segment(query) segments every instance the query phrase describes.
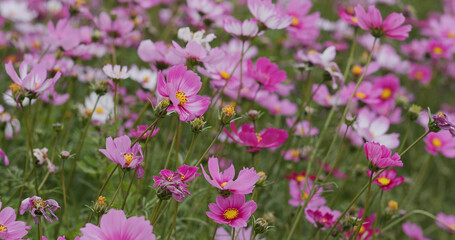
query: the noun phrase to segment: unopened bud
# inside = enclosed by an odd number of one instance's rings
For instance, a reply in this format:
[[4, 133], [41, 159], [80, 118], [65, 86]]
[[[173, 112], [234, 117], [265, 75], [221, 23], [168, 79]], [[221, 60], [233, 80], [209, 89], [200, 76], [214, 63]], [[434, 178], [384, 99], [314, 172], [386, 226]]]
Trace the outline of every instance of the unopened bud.
[[387, 210], [385, 210], [388, 215], [391, 215], [395, 214], [395, 213], [398, 209], [398, 203], [396, 201], [392, 200], [391, 199], [388, 203], [388, 205], [386, 209]]
[[96, 82], [94, 86], [94, 89], [97, 95], [102, 96], [106, 94], [109, 90], [109, 86], [107, 82], [108, 81], [98, 81], [100, 82]]
[[408, 112], [408, 116], [411, 121], [413, 121], [417, 120], [419, 116], [422, 109], [420, 106], [413, 104], [412, 104], [409, 109]]
[[250, 120], [254, 122], [255, 121], [260, 117], [260, 113], [258, 111], [254, 110], [249, 110], [247, 114], [250, 119]]
[[259, 178], [256, 184], [258, 186], [264, 186], [266, 182], [267, 178], [267, 174], [266, 176], [265, 172], [261, 171], [257, 173], [259, 176]]
[[236, 114], [234, 107], [235, 107], [235, 104], [228, 104], [222, 108], [220, 120], [224, 125], [229, 124], [235, 116]]
[[106, 198], [100, 195], [95, 203], [94, 209], [96, 213], [103, 214], [104, 214], [107, 208], [107, 205]]
[[169, 98], [165, 98], [156, 106], [155, 111], [156, 116], [162, 118], [160, 117], [164, 117], [167, 113], [167, 109], [170, 105], [170, 101]]
[[190, 125], [193, 133], [199, 133], [203, 130], [206, 123], [207, 122], [203, 121], [203, 116], [193, 119], [195, 120], [190, 121]]
[[268, 223], [264, 218], [259, 218], [254, 221], [254, 231], [258, 234], [260, 234], [266, 232], [268, 229], [269, 228]]
[[347, 126], [351, 126], [355, 123], [356, 119], [357, 116], [355, 114], [354, 116], [350, 114], [347, 114], [345, 118], [345, 123]]
[[62, 159], [66, 159], [70, 158], [71, 155], [70, 152], [66, 151], [62, 151], [60, 154], [60, 156]]
[[53, 131], [54, 129], [56, 132], [60, 132], [63, 128], [63, 125], [60, 123], [56, 123], [52, 124]]

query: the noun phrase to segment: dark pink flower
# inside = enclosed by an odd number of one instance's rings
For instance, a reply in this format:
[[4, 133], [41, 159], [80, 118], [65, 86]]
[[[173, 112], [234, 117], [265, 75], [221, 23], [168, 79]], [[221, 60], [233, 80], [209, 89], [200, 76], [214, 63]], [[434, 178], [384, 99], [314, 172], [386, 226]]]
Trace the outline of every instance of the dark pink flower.
[[84, 227], [80, 229], [82, 236], [79, 240], [111, 239], [122, 240], [140, 240], [142, 239], [155, 240], [155, 235], [151, 232], [153, 232], [153, 227], [150, 223], [150, 221], [145, 219], [143, 216], [139, 217], [134, 216], [127, 219], [125, 214], [122, 210], [110, 209], [109, 212], [101, 217], [100, 226], [88, 223]]
[[232, 227], [247, 227], [247, 222], [251, 215], [256, 211], [257, 205], [253, 200], [251, 200], [245, 203], [245, 196], [241, 194], [235, 194], [230, 197], [226, 198], [219, 196], [216, 197], [216, 203], [210, 203], [209, 206], [210, 212], [206, 212], [207, 216], [213, 220], [217, 223], [222, 224], [227, 224]]
[[234, 180], [235, 174], [235, 169], [233, 165], [232, 165], [223, 172], [220, 172], [218, 158], [214, 157], [211, 157], [208, 162], [208, 167], [211, 177], [207, 174], [201, 164], [201, 168], [204, 176], [207, 181], [213, 186], [221, 190], [227, 190], [235, 194], [247, 194], [251, 193], [255, 186], [255, 185], [259, 178], [259, 176], [253, 168], [244, 168], [240, 171], [236, 180]]
[[243, 124], [240, 130], [238, 132], [234, 122], [231, 123], [232, 133], [230, 133], [225, 127], [224, 131], [231, 139], [240, 144], [249, 147], [248, 152], [253, 152], [260, 151], [264, 148], [273, 148], [281, 146], [287, 139], [289, 134], [284, 130], [272, 128], [266, 129], [259, 133], [258, 134], [252, 124]]
[[[367, 217], [365, 217], [364, 222], [359, 231], [359, 233], [357, 239], [359, 240], [366, 239], [370, 239], [372, 236], [374, 231], [373, 230], [373, 226], [376, 218], [376, 214], [372, 214], [371, 216]], [[357, 218], [360, 221], [364, 213], [364, 209], [359, 209], [359, 212]], [[357, 227], [356, 225], [353, 232], [349, 231], [347, 232], [347, 236], [349, 237], [357, 231]], [[380, 233], [380, 229], [376, 228], [376, 233], [377, 235], [379, 231]]]
[[[404, 181], [404, 176], [396, 177], [397, 171], [394, 169], [390, 169], [383, 172], [375, 179], [373, 183], [377, 184], [376, 185], [380, 186], [383, 191], [387, 191], [390, 190], [399, 185]], [[371, 170], [368, 170], [367, 172], [368, 178], [371, 174]], [[373, 173], [373, 178], [375, 178], [377, 174]]]
[[385, 146], [375, 142], [366, 142], [364, 145], [364, 150], [368, 161], [370, 162], [371, 166], [376, 167], [381, 169], [384, 168], [394, 166], [398, 167], [402, 167], [404, 165], [403, 164], [398, 153], [394, 153], [392, 157], [392, 151]]
[[423, 83], [424, 84], [429, 84], [432, 78], [432, 71], [430, 67], [425, 65], [412, 64], [408, 74], [409, 79], [413, 79]]
[[47, 211], [54, 217], [56, 221], [58, 221], [58, 217], [53, 212], [60, 208], [59, 204], [54, 200], [52, 199], [44, 200], [40, 197], [36, 196], [32, 196], [34, 197], [24, 199], [21, 204], [19, 213], [22, 215], [28, 210], [31, 216], [34, 218], [35, 224], [38, 224], [38, 220], [37, 217], [44, 216], [44, 218], [50, 222], [53, 222], [52, 218], [47, 215]]
[[448, 158], [454, 158], [455, 156], [455, 138], [447, 131], [444, 131], [440, 132], [432, 132], [427, 135], [424, 139], [425, 145], [426, 143], [425, 150], [431, 154], [436, 156], [438, 152], [442, 154], [444, 156]]
[[187, 70], [187, 68], [183, 65], [178, 65], [170, 68], [166, 77], [166, 81], [161, 71], [158, 75], [158, 83], [157, 87], [159, 96], [160, 99], [169, 98], [171, 102], [171, 106], [166, 110], [177, 112], [181, 121], [190, 121], [197, 117], [202, 115], [208, 109], [210, 102], [210, 98], [197, 95], [202, 85], [200, 78], [196, 73]]
[[106, 149], [99, 149], [99, 151], [112, 161], [118, 164], [123, 168], [127, 168], [136, 169], [136, 174], [137, 178], [142, 178], [144, 173], [142, 166], [140, 165], [143, 161], [143, 156], [140, 143], [136, 143], [131, 148], [131, 141], [128, 136], [124, 135], [113, 139], [110, 137], [106, 139]]
[[16, 221], [16, 215], [14, 209], [10, 207], [6, 207], [2, 210], [1, 211], [2, 203], [0, 200], [0, 239], [11, 240], [21, 239], [28, 234], [28, 230], [32, 227], [27, 225], [25, 222], [21, 221]]
[[404, 40], [408, 37], [411, 30], [411, 25], [405, 25], [401, 26], [405, 21], [405, 17], [401, 14], [396, 13], [392, 13], [383, 21], [381, 14], [378, 9], [374, 6], [369, 6], [367, 13], [365, 10], [360, 4], [355, 7], [355, 14], [359, 27], [367, 31], [370, 31], [373, 36], [378, 38], [384, 35], [392, 38], [400, 40]]
[[189, 187], [184, 183], [191, 181], [196, 177], [200, 175], [200, 173], [197, 173], [199, 167], [191, 167], [186, 165], [182, 165], [184, 166], [179, 167], [176, 172], [169, 170], [165, 169], [161, 170], [159, 176], [153, 176], [155, 182], [153, 186], [156, 187], [162, 192], [163, 196], [170, 195], [177, 201], [183, 201], [186, 195], [191, 195], [187, 188]]
[[306, 219], [311, 223], [317, 228], [321, 228], [323, 230], [327, 228], [330, 228], [334, 225], [341, 214], [338, 210], [332, 210], [328, 207], [326, 206], [322, 206], [316, 209], [306, 209]]
[[433, 121], [437, 124], [440, 129], [449, 131], [454, 138], [455, 136], [455, 124], [454, 124], [448, 119], [447, 115], [441, 112], [438, 112], [438, 113], [432, 116]]

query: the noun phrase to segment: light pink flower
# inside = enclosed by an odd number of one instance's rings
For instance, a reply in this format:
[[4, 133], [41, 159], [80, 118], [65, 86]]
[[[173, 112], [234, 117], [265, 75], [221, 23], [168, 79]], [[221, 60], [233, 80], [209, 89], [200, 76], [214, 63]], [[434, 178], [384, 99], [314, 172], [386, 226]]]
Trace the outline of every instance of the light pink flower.
[[428, 238], [424, 237], [422, 229], [417, 225], [410, 222], [407, 222], [402, 225], [402, 228], [405, 234], [410, 238], [414, 240], [431, 240]]
[[103, 69], [104, 73], [109, 77], [113, 79], [125, 79], [129, 77], [130, 76], [127, 66], [124, 66], [122, 67], [119, 65], [112, 66], [111, 64], [108, 64], [103, 67]]
[[258, 30], [257, 21], [256, 19], [245, 20], [242, 22], [232, 17], [228, 17], [224, 19], [223, 24], [224, 30], [229, 33], [233, 35], [242, 39], [245, 38], [249, 38], [254, 37], [258, 34]]
[[[314, 183], [309, 179], [304, 179], [306, 180], [298, 182], [295, 180], [291, 180], [289, 184], [290, 194], [292, 198], [287, 202], [292, 206], [296, 207], [303, 206], [309, 197], [310, 196], [310, 192], [312, 188]], [[325, 204], [326, 200], [321, 196], [323, 189], [319, 188], [313, 196], [307, 205], [307, 208], [316, 208]], [[310, 181], [307, 183], [304, 181]], [[314, 186], [317, 187], [319, 186]]]
[[219, 196], [216, 197], [216, 203], [210, 203], [209, 206], [210, 212], [206, 212], [207, 216], [213, 220], [217, 223], [222, 224], [227, 224], [232, 227], [247, 227], [247, 221], [257, 208], [257, 204], [252, 200], [245, 203], [245, 196], [241, 194], [234, 194], [230, 197], [226, 198]]
[[425, 149], [428, 152], [433, 155], [436, 156], [438, 152], [442, 154], [444, 156], [448, 158], [455, 158], [455, 139], [451, 134], [449, 131], [443, 131], [439, 132], [432, 132], [427, 135], [424, 139], [425, 145], [426, 143]]
[[27, 235], [28, 231], [31, 227], [32, 226], [27, 226], [26, 222], [20, 221], [16, 221], [16, 215], [14, 209], [10, 207], [6, 207], [2, 210], [1, 211], [2, 203], [0, 200], [0, 239], [10, 240], [14, 240], [21, 239]]
[[329, 228], [330, 228], [334, 225], [341, 214], [338, 210], [332, 210], [328, 207], [326, 206], [322, 206], [316, 209], [308, 209], [308, 208], [305, 210], [306, 216], [305, 216], [308, 221], [313, 224], [315, 228], [320, 228], [323, 230]]
[[121, 210], [111, 209], [109, 212], [101, 217], [100, 226], [88, 223], [84, 227], [80, 229], [82, 236], [79, 240], [108, 240], [112, 239], [121, 240], [155, 240], [155, 236], [152, 232], [154, 227], [150, 225], [150, 221], [145, 219], [143, 216], [139, 217], [134, 216], [126, 219], [125, 213]]
[[0, 160], [1, 158], [4, 162], [5, 166], [8, 166], [9, 164], [9, 159], [8, 157], [2, 149], [0, 149]]
[[274, 4], [273, 4], [271, 0], [248, 0], [247, 4], [250, 11], [254, 17], [266, 27], [270, 29], [282, 29], [288, 27], [294, 20], [289, 16], [281, 9]]
[[53, 212], [61, 208], [60, 207], [56, 200], [51, 199], [45, 200], [44, 200], [40, 197], [36, 196], [32, 196], [34, 197], [27, 198], [22, 201], [20, 207], [20, 211], [18, 212], [22, 215], [26, 212], [24, 211], [29, 211], [30, 215], [34, 218], [35, 224], [38, 224], [38, 219], [36, 219], [42, 215], [47, 221], [52, 222], [53, 222], [52, 218], [48, 216], [47, 212], [48, 212], [54, 217], [56, 221], [58, 221], [58, 217]]
[[47, 43], [54, 47], [54, 48], [61, 47], [65, 50], [71, 49], [77, 46], [81, 42], [81, 38], [79, 30], [72, 27], [71, 26], [68, 19], [60, 19], [57, 23], [55, 27], [51, 21], [49, 21], [48, 26], [48, 35], [45, 39], [46, 43]]
[[455, 233], [455, 215], [453, 215], [445, 214], [441, 212], [436, 215], [437, 220], [436, 223], [439, 227], [440, 227], [450, 232], [451, 233]]

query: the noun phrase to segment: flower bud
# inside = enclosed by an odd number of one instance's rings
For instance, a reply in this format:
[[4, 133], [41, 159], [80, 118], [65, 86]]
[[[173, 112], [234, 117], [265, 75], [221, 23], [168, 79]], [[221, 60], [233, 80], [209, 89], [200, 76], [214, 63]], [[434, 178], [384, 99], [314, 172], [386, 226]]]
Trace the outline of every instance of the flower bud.
[[60, 123], [56, 123], [52, 124], [52, 127], [54, 131], [59, 132], [63, 129], [63, 125]]
[[355, 64], [352, 68], [351, 73], [352, 71], [352, 74], [356, 76], [360, 76], [361, 75], [363, 71], [361, 66], [357, 64]]
[[107, 205], [106, 198], [100, 195], [95, 203], [94, 209], [96, 213], [103, 214], [105, 213], [107, 209]]
[[347, 126], [351, 126], [355, 123], [356, 119], [357, 116], [355, 114], [354, 116], [349, 113], [348, 113], [345, 118], [345, 123]]
[[109, 90], [109, 86], [107, 82], [108, 81], [99, 81], [101, 82], [96, 82], [94, 86], [94, 90], [97, 95], [102, 96], [106, 94]]
[[66, 151], [62, 151], [60, 154], [60, 157], [63, 159], [67, 159], [71, 157], [71, 156], [70, 152]]
[[388, 215], [392, 215], [395, 214], [395, 213], [398, 209], [398, 203], [396, 201], [392, 200], [391, 199], [388, 203], [388, 205], [385, 210]]
[[231, 196], [232, 194], [233, 193], [229, 190], [222, 190], [218, 189], [218, 191], [221, 196], [226, 198]]
[[235, 104], [228, 104], [222, 108], [220, 120], [221, 121], [223, 125], [229, 124], [235, 116], [236, 114], [234, 107], [235, 107]]
[[274, 212], [269, 211], [267, 212], [265, 212], [263, 217], [267, 222], [274, 223], [276, 219], [273, 213]]
[[201, 116], [202, 117], [198, 117], [191, 121], [190, 120], [190, 125], [193, 133], [199, 133], [203, 130], [206, 123], [207, 122], [203, 121], [203, 117]]
[[256, 184], [256, 186], [264, 186], [266, 184], [267, 176], [265, 173], [266, 172], [261, 171], [257, 173], [259, 176], [259, 178]]
[[169, 98], [165, 98], [156, 106], [155, 111], [156, 116], [161, 118], [165, 116], [167, 113], [167, 108], [170, 106], [170, 102]]
[[254, 110], [250, 110], [249, 112], [248, 110], [247, 116], [248, 116], [250, 120], [254, 122], [255, 121], [260, 117], [260, 113], [258, 111]]
[[420, 114], [422, 108], [420, 106], [413, 104], [412, 104], [408, 110], [408, 116], [411, 121], [413, 121], [417, 120]]
[[254, 221], [254, 231], [258, 234], [260, 234], [266, 232], [268, 229], [269, 228], [268, 223], [264, 218], [259, 218]]

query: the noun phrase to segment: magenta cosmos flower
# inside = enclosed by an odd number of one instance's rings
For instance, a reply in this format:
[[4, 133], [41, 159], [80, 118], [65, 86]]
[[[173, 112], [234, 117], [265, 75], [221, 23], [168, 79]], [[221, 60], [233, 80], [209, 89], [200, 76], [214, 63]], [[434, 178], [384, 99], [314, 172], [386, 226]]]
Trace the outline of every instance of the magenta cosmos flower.
[[46, 210], [54, 217], [56, 221], [58, 221], [58, 217], [53, 213], [58, 209], [60, 209], [60, 207], [56, 201], [52, 199], [44, 200], [41, 198], [37, 196], [32, 196], [34, 197], [24, 199], [21, 204], [20, 207], [20, 212], [18, 212], [22, 215], [28, 210], [31, 216], [34, 218], [35, 224], [38, 224], [38, 221], [37, 216], [44, 216], [44, 218], [50, 222], [53, 222], [52, 218], [47, 215]]
[[427, 135], [424, 139], [425, 145], [426, 143], [425, 149], [431, 154], [435, 156], [436, 156], [439, 151], [443, 156], [444, 156], [448, 158], [454, 158], [455, 156], [455, 138], [447, 131], [444, 131], [440, 132], [432, 132]]
[[110, 137], [106, 139], [106, 149], [99, 149], [99, 151], [112, 161], [118, 164], [123, 168], [129, 168], [136, 169], [137, 178], [142, 178], [144, 174], [144, 170], [140, 164], [141, 164], [143, 160], [143, 156], [140, 143], [136, 143], [131, 148], [131, 141], [128, 136], [124, 135], [113, 139]]
[[407, 222], [402, 225], [402, 228], [404, 232], [410, 239], [417, 240], [431, 240], [428, 238], [424, 237], [422, 229], [417, 225], [410, 222]]
[[257, 204], [252, 200], [245, 202], [245, 196], [241, 194], [235, 194], [230, 197], [226, 198], [219, 196], [216, 197], [216, 203], [210, 203], [209, 206], [210, 212], [206, 212], [207, 216], [213, 220], [217, 223], [222, 224], [227, 224], [232, 227], [247, 227], [247, 221], [257, 208]]
[[433, 118], [433, 119], [436, 123], [440, 129], [449, 131], [454, 138], [455, 136], [455, 124], [454, 124], [448, 119], [447, 115], [441, 112], [439, 112], [431, 117]]
[[252, 152], [260, 151], [264, 148], [273, 148], [281, 146], [287, 139], [289, 134], [284, 130], [272, 128], [266, 129], [259, 133], [258, 134], [252, 124], [243, 124], [240, 130], [237, 131], [234, 121], [231, 124], [232, 134], [225, 128], [224, 130], [227, 135], [236, 142], [242, 145], [250, 147], [247, 151]]
[[271, 0], [248, 0], [247, 4], [249, 9], [253, 16], [267, 28], [272, 29], [283, 29], [289, 26], [293, 21], [292, 17], [288, 16], [282, 9], [273, 4]]
[[[375, 179], [373, 183], [374, 183], [379, 186], [380, 186], [383, 191], [387, 191], [390, 190], [399, 185], [404, 181], [404, 176], [396, 177], [397, 171], [394, 169], [390, 169], [383, 172]], [[371, 174], [371, 172], [369, 169], [367, 172], [368, 178]], [[373, 174], [373, 179], [376, 175], [377, 174]]]
[[452, 233], [455, 233], [455, 215], [447, 215], [441, 212], [436, 215], [436, 218], [439, 220], [435, 222], [438, 226]]
[[12, 62], [11, 61], [7, 64], [5, 64], [5, 68], [7, 73], [15, 83], [19, 85], [23, 89], [27, 91], [38, 95], [50, 89], [53, 89], [53, 87], [62, 74], [58, 71], [52, 79], [47, 79], [47, 74], [45, 66], [41, 64], [37, 64], [33, 66], [30, 72], [28, 72], [28, 65], [25, 61], [21, 63], [19, 70], [20, 78], [14, 69]]
[[405, 22], [405, 17], [401, 14], [396, 13], [392, 13], [383, 21], [380, 11], [374, 6], [369, 6], [367, 13], [365, 10], [360, 4], [355, 7], [355, 14], [359, 27], [366, 31], [370, 31], [374, 37], [378, 38], [384, 35], [392, 38], [400, 40], [404, 40], [408, 37], [411, 30], [411, 25], [406, 25], [400, 26]]
[[255, 65], [253, 66], [251, 60], [248, 60], [248, 74], [264, 87], [267, 91], [273, 92], [277, 90], [277, 85], [282, 82], [286, 80], [287, 76], [285, 71], [279, 69], [277, 65], [265, 57], [262, 57], [257, 60]]
[[[31, 228], [31, 226], [27, 226], [25, 222], [20, 221], [16, 221], [16, 215], [14, 209], [10, 207], [7, 207], [0, 211], [0, 239], [11, 240], [21, 239], [28, 234], [27, 230]], [[0, 210], [2, 206], [2, 203], [0, 200]]]
[[93, 224], [89, 223], [86, 224], [85, 227], [80, 229], [81, 233], [83, 234], [80, 240], [110, 240], [114, 239], [119, 240], [155, 240], [155, 236], [152, 232], [154, 227], [150, 225], [150, 221], [145, 219], [143, 216], [139, 217], [134, 216], [127, 219], [124, 212], [121, 210], [111, 209], [109, 212], [101, 217], [100, 225], [99, 227]]
[[157, 86], [160, 100], [164, 98], [169, 98], [172, 103], [167, 110], [177, 112], [181, 121], [190, 121], [203, 114], [207, 110], [210, 103], [210, 98], [196, 95], [202, 85], [200, 78], [197, 74], [191, 71], [187, 71], [187, 68], [183, 65], [178, 65], [170, 68], [166, 77], [166, 82], [162, 73], [158, 73], [158, 84]]
[[401, 162], [400, 157], [397, 152], [392, 155], [392, 151], [385, 146], [375, 142], [366, 142], [364, 145], [364, 149], [367, 159], [373, 167], [376, 167], [380, 169], [393, 166], [398, 167], [402, 167], [403, 165], [402, 160]]
[[227, 190], [235, 194], [247, 194], [251, 193], [255, 185], [259, 178], [259, 176], [253, 168], [244, 168], [240, 171], [236, 180], [234, 182], [235, 173], [235, 169], [233, 165], [232, 165], [223, 172], [220, 172], [218, 158], [212, 156], [208, 161], [208, 167], [211, 177], [207, 174], [201, 164], [201, 166], [205, 179], [213, 186], [221, 190]]
[[10, 162], [8, 157], [2, 149], [0, 149], [0, 159], [3, 159], [5, 166], [8, 166]]
[[[135, 138], [139, 138], [144, 131], [147, 130], [148, 126], [146, 125], [138, 125], [135, 130], [134, 128], [130, 130], [129, 135], [131, 137]], [[153, 137], [158, 133], [159, 129], [160, 128], [156, 127], [153, 132], [152, 134], [151, 131], [152, 130], [147, 131], [141, 138], [142, 139], [146, 139], [150, 136], [151, 137]]]
[[179, 167], [176, 172], [171, 171], [166, 169], [161, 170], [159, 176], [153, 176], [155, 182], [153, 186], [158, 188], [159, 196], [160, 197], [165, 200], [169, 199], [171, 195], [176, 201], [180, 202], [184, 200], [187, 195], [191, 195], [188, 189], [188, 185], [184, 183], [191, 181], [196, 177], [200, 175], [197, 171], [198, 171], [198, 167], [192, 167], [185, 165]]
[[322, 231], [328, 227], [332, 227], [340, 216], [341, 214], [340, 212], [336, 210], [332, 210], [328, 207], [327, 206], [323, 206], [317, 209], [308, 209], [304, 212], [306, 212], [306, 219], [311, 223], [317, 228], [321, 227]]

